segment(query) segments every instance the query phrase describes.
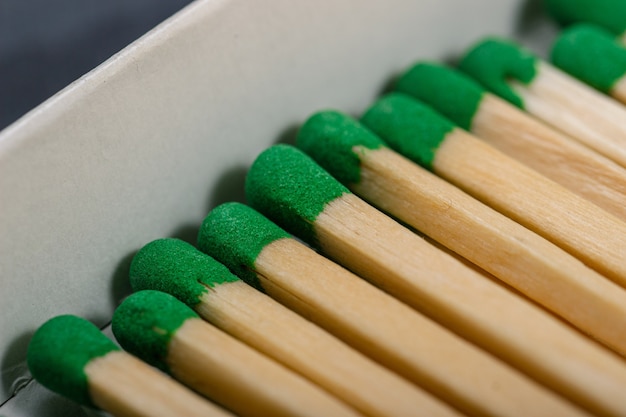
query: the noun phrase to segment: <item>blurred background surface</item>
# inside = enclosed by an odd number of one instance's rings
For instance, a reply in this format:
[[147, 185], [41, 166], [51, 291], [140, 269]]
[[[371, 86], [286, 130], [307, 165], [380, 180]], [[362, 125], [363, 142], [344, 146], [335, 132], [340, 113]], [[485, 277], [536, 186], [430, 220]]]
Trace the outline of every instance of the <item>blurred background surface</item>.
[[190, 0], [0, 0], [0, 131], [7, 126], [48, 98], [98, 65], [190, 2]]

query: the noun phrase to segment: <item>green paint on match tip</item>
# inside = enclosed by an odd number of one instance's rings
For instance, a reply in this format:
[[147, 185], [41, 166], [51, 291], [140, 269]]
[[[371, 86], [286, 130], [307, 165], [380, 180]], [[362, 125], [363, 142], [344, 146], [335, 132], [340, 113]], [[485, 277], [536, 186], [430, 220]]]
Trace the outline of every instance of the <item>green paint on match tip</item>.
[[361, 151], [378, 149], [384, 145], [383, 141], [363, 125], [349, 116], [335, 111], [326, 111], [317, 113], [310, 117], [301, 128], [296, 141], [296, 145], [310, 156], [344, 185], [357, 184], [360, 180]]
[[72, 315], [62, 315], [51, 319], [42, 325], [35, 333], [29, 345], [27, 355], [27, 362], [31, 373], [36, 380], [49, 389], [84, 405], [94, 407], [89, 392], [89, 381], [84, 369], [92, 360], [104, 356], [113, 351], [120, 349], [94, 325], [88, 321]]
[[193, 310], [173, 296], [160, 291], [144, 290], [133, 294], [126, 298], [120, 306], [115, 310], [112, 321], [112, 330], [117, 340], [125, 350], [152, 365], [164, 371], [169, 372], [169, 368], [167, 364], [168, 347], [177, 330], [190, 318], [199, 318]]
[[537, 58], [531, 53], [512, 42], [505, 40], [493, 38], [489, 38], [480, 42], [468, 51], [459, 64], [459, 68], [480, 83], [489, 90], [502, 98], [523, 109], [524, 105], [522, 98], [508, 85], [508, 80], [514, 79], [524, 84], [531, 84], [537, 73]]
[[263, 290], [255, 271], [255, 262], [258, 256], [266, 246], [278, 240], [291, 237], [288, 233], [252, 208], [243, 204], [234, 202], [222, 204], [213, 209], [204, 220], [198, 235], [198, 248], [216, 259], [225, 265], [234, 273], [246, 282], [259, 290]]
[[295, 147], [287, 145], [274, 145], [260, 154], [252, 165], [247, 175], [245, 187], [246, 196], [250, 205], [289, 232], [312, 244], [318, 244], [314, 229], [314, 224], [319, 214], [323, 212], [327, 204], [340, 197], [351, 192], [308, 156]]
[[545, 5], [550, 15], [561, 24], [568, 25], [575, 23], [591, 23], [602, 27], [617, 35], [623, 35], [626, 31], [626, 0], [546, 0]]
[[460, 72], [445, 65], [429, 62], [423, 62], [415, 65], [403, 74], [396, 82], [394, 88], [397, 91], [414, 97], [433, 107], [436, 111], [445, 116], [464, 129], [471, 130], [472, 121], [479, 107], [485, 93], [485, 89], [473, 80]]
[[168, 238], [153, 241], [146, 245], [136, 254], [131, 263], [130, 272], [130, 283], [134, 291], [147, 290], [153, 290], [162, 291], [172, 295], [193, 309], [201, 301], [200, 297], [210, 289], [221, 284], [239, 280], [226, 267], [186, 242], [176, 239]]
[[392, 93], [377, 101], [362, 117], [362, 122], [383, 139], [392, 149], [428, 169], [432, 169], [435, 156], [437, 149], [451, 131], [455, 129], [455, 125], [426, 105], [408, 96], [398, 93]]
[[619, 79], [623, 77], [626, 72], [626, 49], [609, 33], [593, 25], [581, 24], [565, 30], [554, 43], [551, 54], [551, 60], [559, 68], [602, 92], [609, 93]]

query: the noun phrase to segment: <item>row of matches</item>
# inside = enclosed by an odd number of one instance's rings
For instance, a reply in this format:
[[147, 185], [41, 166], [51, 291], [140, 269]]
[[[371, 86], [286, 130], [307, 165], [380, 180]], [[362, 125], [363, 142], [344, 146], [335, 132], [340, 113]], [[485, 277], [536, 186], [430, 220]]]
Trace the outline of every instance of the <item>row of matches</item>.
[[[456, 69], [432, 62], [417, 63], [397, 80], [394, 91], [374, 103], [359, 120], [337, 111], [318, 112], [301, 126], [295, 145], [274, 145], [260, 154], [249, 170], [245, 184], [247, 204], [227, 203], [212, 209], [201, 226], [196, 247], [176, 239], [159, 239], [143, 247], [131, 261], [130, 280], [134, 292], [116, 309], [111, 328], [123, 351], [91, 324], [75, 316], [59, 316], [45, 323], [32, 338], [28, 360], [33, 375], [44, 385], [80, 403], [105, 409], [118, 416], [299, 416], [547, 416], [626, 416], [626, 299], [626, 155], [626, 108], [505, 40], [488, 38], [469, 51]], [[571, 37], [601, 31], [584, 25], [566, 31], [556, 45], [572, 45]]]

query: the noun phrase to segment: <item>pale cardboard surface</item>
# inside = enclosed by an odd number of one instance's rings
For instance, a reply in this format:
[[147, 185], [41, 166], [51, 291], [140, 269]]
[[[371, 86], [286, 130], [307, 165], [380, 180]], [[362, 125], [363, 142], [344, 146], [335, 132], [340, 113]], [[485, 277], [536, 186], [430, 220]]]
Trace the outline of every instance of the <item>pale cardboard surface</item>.
[[[103, 325], [109, 321], [114, 307], [127, 292], [126, 271], [129, 258], [140, 246], [157, 237], [177, 236], [192, 240], [202, 219], [214, 205], [231, 199], [241, 200], [246, 169], [261, 149], [285, 137], [312, 112], [330, 106], [355, 114], [367, 107], [396, 73], [419, 58], [449, 58], [485, 34], [511, 34], [517, 26], [523, 2], [511, 0], [390, 0], [386, 1], [326, 0], [311, 2], [283, 0], [256, 2], [241, 0], [200, 0], [186, 9], [0, 134], [0, 307], [0, 355], [1, 367], [0, 402], [5, 400], [28, 377], [24, 364], [25, 350], [32, 332], [45, 320], [57, 314], [73, 313]], [[0, 409], [0, 414], [36, 416], [24, 408], [47, 400], [21, 401], [34, 387], [30, 383], [20, 396]]]

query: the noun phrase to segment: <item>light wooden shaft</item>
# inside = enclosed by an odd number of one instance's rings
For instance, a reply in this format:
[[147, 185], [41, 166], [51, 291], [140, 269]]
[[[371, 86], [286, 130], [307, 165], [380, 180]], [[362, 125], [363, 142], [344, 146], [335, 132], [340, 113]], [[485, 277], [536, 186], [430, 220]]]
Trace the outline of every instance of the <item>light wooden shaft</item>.
[[285, 416], [335, 416], [356, 417], [360, 414], [307, 380], [211, 325], [198, 318], [187, 320], [176, 332], [168, 346], [167, 363], [174, 377], [220, 404], [242, 416]]
[[181, 416], [192, 417], [225, 417], [231, 415], [138, 359], [122, 351], [116, 351], [91, 361], [84, 369], [88, 379], [90, 395], [94, 403], [100, 408], [118, 417], [177, 417]]
[[610, 95], [622, 103], [626, 104], [626, 76], [622, 76], [615, 84], [611, 90]]
[[621, 104], [546, 63], [542, 62], [537, 65], [537, 74], [529, 85], [514, 82], [510, 83], [514, 89], [520, 96], [524, 103], [524, 109], [536, 117], [571, 136], [590, 148], [626, 167], [626, 108]]
[[[600, 415], [615, 416], [626, 414], [626, 405], [621, 397], [626, 387], [626, 367], [621, 359], [571, 330], [535, 306], [481, 275], [368, 205], [351, 193], [329, 203], [315, 221], [315, 231], [324, 252], [401, 300], [421, 311], [460, 335], [489, 350], [567, 396], [579, 404]], [[440, 202], [441, 208], [445, 210], [449, 203]]]
[[437, 150], [433, 166], [436, 173], [478, 199], [569, 252], [591, 267], [620, 285], [626, 287], [626, 263], [623, 258], [626, 251], [626, 223], [586, 200], [572, 193], [529, 168], [512, 159], [460, 129], [454, 129], [446, 138]]
[[251, 346], [307, 378], [368, 416], [416, 416], [421, 415], [450, 416], [459, 414], [435, 398], [343, 343], [333, 336], [242, 281], [218, 285], [204, 295], [196, 310], [202, 317]]
[[383, 149], [365, 154], [362, 158], [362, 181], [354, 187], [356, 193], [479, 266], [594, 337], [626, 356], [626, 291], [586, 266], [573, 256], [531, 231], [468, 195], [454, 186], [390, 150]]
[[293, 239], [286, 238], [274, 242], [265, 247], [255, 261], [255, 270], [268, 294], [293, 310], [316, 322], [381, 363], [421, 385], [447, 402], [472, 415], [510, 416], [571, 416], [582, 414], [570, 404], [506, 365], [348, 271]]
[[626, 170], [618, 164], [543, 123], [494, 95], [485, 94], [472, 121], [471, 131], [478, 137], [509, 156], [523, 163], [575, 193], [589, 200], [623, 220], [626, 220]]

